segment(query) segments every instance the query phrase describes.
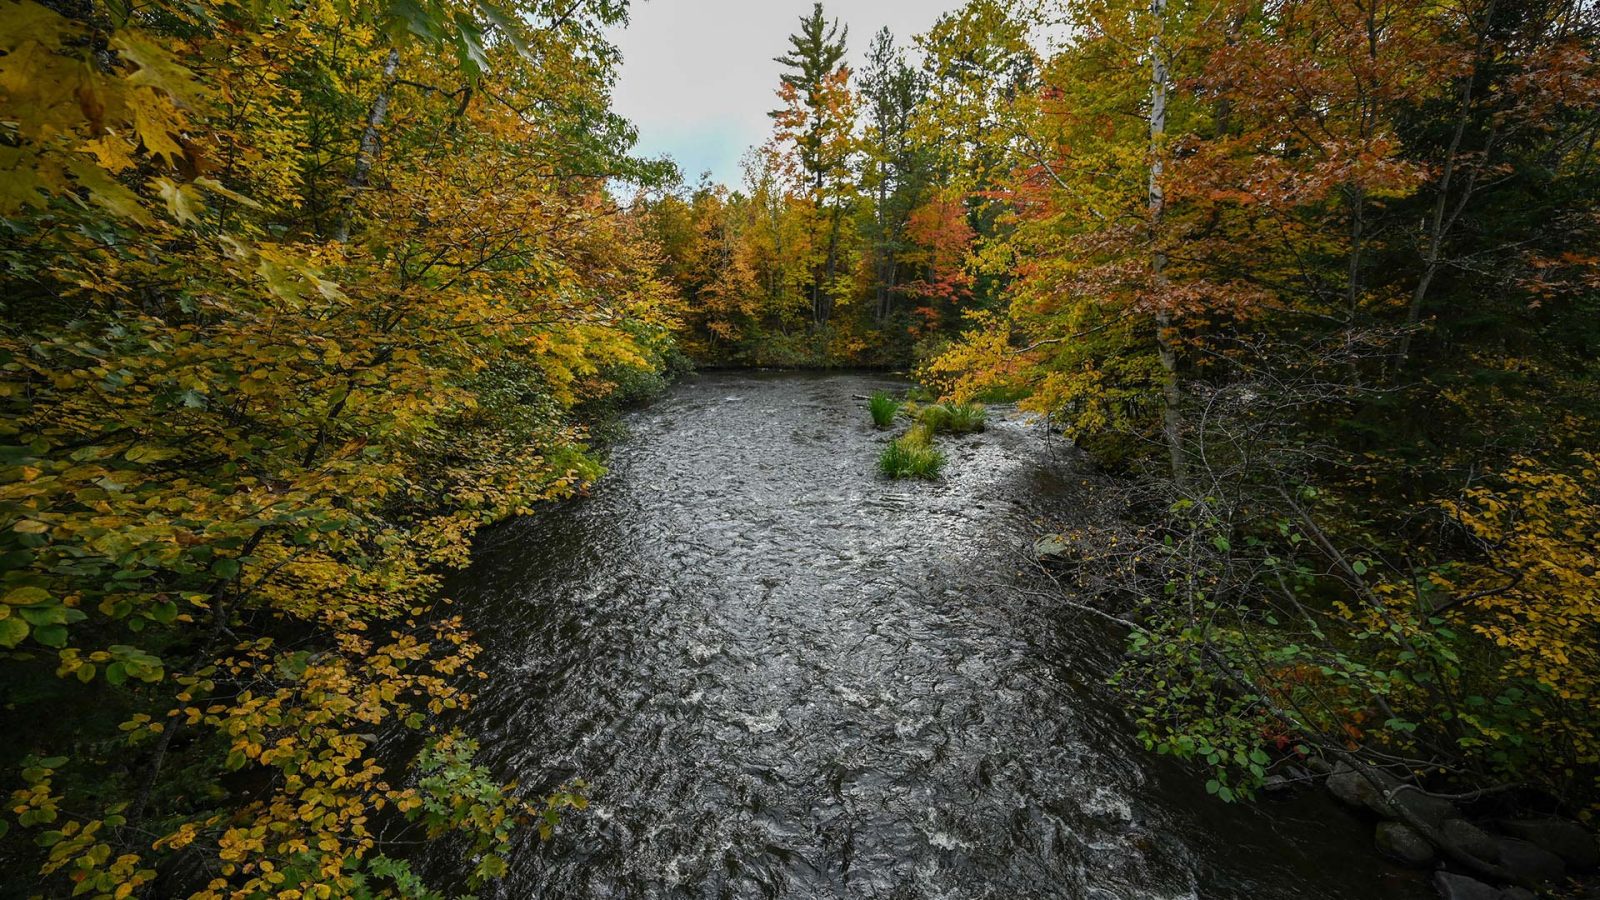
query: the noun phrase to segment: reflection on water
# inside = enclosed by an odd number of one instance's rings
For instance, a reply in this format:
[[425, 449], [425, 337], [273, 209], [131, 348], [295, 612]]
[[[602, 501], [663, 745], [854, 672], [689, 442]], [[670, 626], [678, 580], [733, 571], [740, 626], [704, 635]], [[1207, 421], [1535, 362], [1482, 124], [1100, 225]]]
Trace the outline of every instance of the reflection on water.
[[1388, 870], [1372, 854], [1368, 826], [1317, 798], [1227, 808], [1205, 797], [1191, 777], [1141, 751], [1101, 681], [1119, 646], [1118, 635], [1015, 588], [1028, 585], [1015, 556], [1044, 525], [1093, 510], [1093, 489], [1074, 457], [1017, 416], [994, 415], [988, 433], [944, 440], [951, 460], [941, 483], [884, 482], [873, 468], [882, 441], [857, 397], [896, 383], [866, 375], [714, 374], [696, 377], [630, 420], [631, 434], [592, 497], [495, 530], [452, 590], [480, 635], [491, 680], [468, 718], [494, 770], [536, 792], [577, 775], [589, 781], [590, 811], [566, 816], [555, 840], [520, 844], [509, 879], [488, 894], [501, 897], [1264, 898], [1366, 898], [1419, 896], [1416, 878]]

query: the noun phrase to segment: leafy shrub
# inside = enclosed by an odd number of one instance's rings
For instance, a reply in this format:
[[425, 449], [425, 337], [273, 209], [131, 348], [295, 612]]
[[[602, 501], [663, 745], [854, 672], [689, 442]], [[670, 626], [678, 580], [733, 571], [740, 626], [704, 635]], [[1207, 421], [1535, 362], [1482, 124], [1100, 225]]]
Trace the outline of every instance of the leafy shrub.
[[869, 402], [869, 410], [874, 423], [879, 428], [887, 428], [891, 426], [902, 405], [901, 401], [897, 401], [884, 392], [879, 391], [873, 394]]

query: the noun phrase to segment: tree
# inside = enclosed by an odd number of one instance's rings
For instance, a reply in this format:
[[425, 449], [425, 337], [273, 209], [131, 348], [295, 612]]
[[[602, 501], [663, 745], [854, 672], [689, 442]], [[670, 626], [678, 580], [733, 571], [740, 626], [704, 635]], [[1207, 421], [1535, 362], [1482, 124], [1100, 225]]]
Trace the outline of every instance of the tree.
[[810, 284], [814, 327], [826, 326], [836, 298], [832, 283], [838, 273], [840, 230], [851, 190], [850, 159], [854, 152], [855, 100], [849, 84], [851, 71], [844, 64], [848, 29], [826, 19], [820, 1], [800, 21], [800, 30], [790, 36], [791, 53], [775, 59], [789, 70], [780, 75], [782, 108], [769, 113], [777, 124], [776, 147], [791, 149], [797, 177], [803, 182], [815, 221], [813, 229], [826, 236]]
[[930, 153], [913, 139], [913, 123], [925, 94], [925, 82], [920, 72], [907, 63], [887, 27], [875, 35], [862, 84], [862, 102], [866, 111], [861, 184], [872, 197], [871, 216], [865, 227], [871, 246], [875, 320], [881, 324], [889, 318], [900, 274], [901, 257], [907, 248], [907, 228], [913, 211], [927, 194], [932, 180]]
[[[427, 836], [462, 840], [469, 883], [501, 875], [517, 823], [583, 802], [564, 788], [539, 801], [519, 798], [473, 759], [475, 742], [452, 727], [451, 712], [470, 702], [476, 646], [438, 592], [443, 572], [465, 563], [478, 527], [572, 494], [599, 475], [577, 411], [634, 374], [659, 368], [670, 347], [668, 298], [646, 247], [617, 218], [605, 178], [653, 178], [653, 167], [628, 158], [629, 130], [608, 108], [610, 52], [601, 35], [624, 11], [612, 2], [411, 6], [402, 20], [389, 5], [160, 3], [136, 9], [7, 1], [0, 25], [0, 96], [9, 126], [0, 214], [0, 402], [7, 436], [0, 454], [0, 647], [5, 723], [19, 734], [0, 757], [21, 782], [8, 805], [3, 881], [62, 895], [422, 894], [425, 887], [375, 820], [393, 813]], [[411, 733], [422, 753], [392, 769], [375, 733]], [[247, 778], [248, 797], [225, 786]]]
[[[1009, 105], [1018, 165], [1000, 184], [1015, 214], [1007, 315], [976, 317], [958, 344], [923, 370], [941, 389], [965, 397], [999, 386], [1017, 392], [1103, 460], [1157, 475], [1133, 481], [1128, 517], [1147, 524], [1076, 535], [1085, 612], [1115, 618], [1129, 630], [1130, 657], [1119, 678], [1151, 747], [1212, 765], [1208, 788], [1226, 799], [1248, 794], [1275, 759], [1311, 755], [1453, 791], [1516, 783], [1595, 803], [1595, 723], [1574, 661], [1593, 653], [1588, 499], [1595, 472], [1581, 438], [1596, 422], [1595, 256], [1572, 243], [1594, 222], [1595, 134], [1598, 22], [1585, 4], [1326, 2], [1103, 2], [1073, 4], [1073, 39], [1046, 64], [1040, 90]], [[1457, 862], [1505, 878], [1493, 861]]]

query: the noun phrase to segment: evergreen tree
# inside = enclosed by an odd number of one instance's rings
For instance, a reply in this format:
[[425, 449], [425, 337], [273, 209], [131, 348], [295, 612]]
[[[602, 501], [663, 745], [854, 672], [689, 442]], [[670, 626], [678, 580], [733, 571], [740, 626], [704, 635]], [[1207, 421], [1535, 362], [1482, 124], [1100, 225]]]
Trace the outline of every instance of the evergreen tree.
[[867, 117], [862, 165], [862, 186], [873, 198], [872, 214], [864, 225], [871, 243], [875, 319], [881, 323], [889, 317], [903, 252], [906, 248], [906, 227], [911, 214], [927, 192], [931, 174], [927, 152], [913, 139], [912, 120], [927, 91], [923, 74], [908, 64], [887, 27], [875, 34], [862, 84], [862, 95]]
[[854, 151], [854, 97], [849, 88], [849, 68], [844, 64], [848, 28], [826, 19], [821, 2], [800, 20], [800, 30], [790, 36], [791, 53], [774, 59], [789, 70], [781, 75], [780, 97], [784, 100], [785, 108], [769, 113], [779, 125], [779, 143], [790, 145], [813, 210], [812, 249], [815, 262], [811, 286], [814, 327], [826, 325], [834, 302], [832, 283], [839, 273], [840, 229], [850, 188], [850, 158]]

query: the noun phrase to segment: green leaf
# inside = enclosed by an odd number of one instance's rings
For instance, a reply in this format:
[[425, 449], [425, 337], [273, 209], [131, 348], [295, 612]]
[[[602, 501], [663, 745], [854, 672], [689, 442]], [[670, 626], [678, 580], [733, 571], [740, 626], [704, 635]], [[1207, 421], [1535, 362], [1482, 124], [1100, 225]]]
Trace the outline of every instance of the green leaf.
[[52, 624], [35, 628], [33, 632], [34, 640], [44, 645], [59, 649], [65, 647], [67, 640], [67, 630], [63, 625]]
[[20, 616], [30, 624], [36, 627], [55, 625], [63, 625], [67, 623], [66, 608], [58, 605], [46, 606], [25, 607], [17, 611]]
[[521, 57], [530, 62], [537, 62], [537, 59], [520, 34], [520, 29], [513, 17], [496, 5], [485, 0], [479, 0], [476, 4], [478, 9], [498, 30], [499, 35], [508, 38]]
[[0, 647], [15, 648], [29, 633], [29, 627], [27, 623], [18, 618], [13, 618], [0, 619]]
[[456, 26], [455, 40], [458, 65], [469, 77], [475, 79], [488, 69], [489, 63], [482, 44], [481, 30], [466, 16], [458, 15], [455, 22]]
[[38, 587], [20, 587], [9, 591], [0, 602], [13, 606], [25, 606], [39, 603], [50, 599], [50, 593]]

